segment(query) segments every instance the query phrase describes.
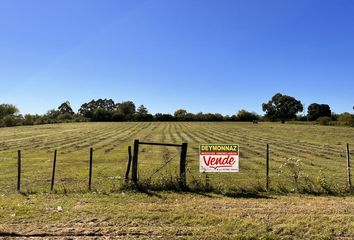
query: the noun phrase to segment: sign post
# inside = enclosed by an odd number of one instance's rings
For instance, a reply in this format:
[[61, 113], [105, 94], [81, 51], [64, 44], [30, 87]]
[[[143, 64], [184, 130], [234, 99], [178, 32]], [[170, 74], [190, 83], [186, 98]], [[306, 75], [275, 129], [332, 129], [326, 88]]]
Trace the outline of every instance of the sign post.
[[227, 172], [239, 172], [239, 144], [201, 144], [199, 149], [200, 167], [200, 172], [206, 173]]

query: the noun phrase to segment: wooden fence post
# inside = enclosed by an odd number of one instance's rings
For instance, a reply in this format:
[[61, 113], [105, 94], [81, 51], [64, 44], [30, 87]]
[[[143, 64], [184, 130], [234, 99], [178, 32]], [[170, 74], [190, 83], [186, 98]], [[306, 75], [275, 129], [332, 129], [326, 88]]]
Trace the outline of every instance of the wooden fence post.
[[125, 181], [128, 181], [129, 177], [130, 170], [131, 166], [132, 159], [131, 146], [129, 146], [128, 149], [128, 156], [129, 154], [128, 164], [125, 177]]
[[270, 190], [269, 181], [269, 144], [267, 144], [266, 147], [266, 191], [269, 191]]
[[17, 190], [20, 191], [21, 189], [21, 150], [18, 150], [18, 170], [17, 185]]
[[54, 187], [55, 176], [56, 166], [57, 152], [56, 148], [54, 152], [53, 167], [52, 175], [51, 184], [51, 191], [53, 191]]
[[136, 185], [138, 182], [138, 161], [139, 145], [139, 140], [135, 140], [134, 143], [134, 151], [132, 165], [132, 180]]
[[185, 189], [187, 185], [186, 182], [186, 159], [187, 153], [188, 143], [183, 143], [182, 146], [180, 161], [180, 187], [183, 189]]
[[93, 156], [93, 149], [91, 146], [90, 150], [90, 154], [89, 169], [89, 191], [91, 191], [92, 179], [92, 172]]
[[351, 175], [350, 162], [350, 157], [349, 144], [347, 144], [346, 148], [346, 152], [347, 168], [347, 173], [348, 183], [349, 191], [353, 190], [352, 189]]

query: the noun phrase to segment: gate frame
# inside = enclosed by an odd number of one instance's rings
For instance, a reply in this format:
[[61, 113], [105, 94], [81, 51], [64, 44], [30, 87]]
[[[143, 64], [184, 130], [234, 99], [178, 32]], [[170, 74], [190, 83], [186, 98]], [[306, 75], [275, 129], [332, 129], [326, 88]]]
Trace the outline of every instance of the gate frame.
[[180, 171], [179, 184], [182, 189], [185, 189], [187, 185], [186, 182], [186, 159], [187, 153], [188, 143], [176, 144], [165, 143], [147, 142], [140, 142], [137, 138], [134, 142], [134, 150], [132, 162], [132, 180], [134, 184], [138, 184], [138, 163], [139, 145], [146, 145], [159, 146], [178, 147], [182, 148], [181, 149], [180, 162]]

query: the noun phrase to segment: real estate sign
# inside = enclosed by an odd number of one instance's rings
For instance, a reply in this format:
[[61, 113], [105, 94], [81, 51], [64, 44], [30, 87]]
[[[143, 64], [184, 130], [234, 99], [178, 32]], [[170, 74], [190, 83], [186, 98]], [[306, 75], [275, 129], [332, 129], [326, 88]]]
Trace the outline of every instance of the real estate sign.
[[200, 161], [200, 172], [239, 172], [239, 144], [201, 144], [199, 149], [200, 155], [199, 153]]

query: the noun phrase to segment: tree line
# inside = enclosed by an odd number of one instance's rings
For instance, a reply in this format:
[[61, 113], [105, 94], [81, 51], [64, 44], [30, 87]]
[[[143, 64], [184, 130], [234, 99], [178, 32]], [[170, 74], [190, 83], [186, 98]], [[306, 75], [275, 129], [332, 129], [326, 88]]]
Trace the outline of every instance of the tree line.
[[87, 121], [100, 122], [147, 121], [240, 121], [244, 122], [273, 121], [279, 121], [283, 123], [290, 120], [301, 121], [317, 121], [323, 125], [327, 125], [337, 123], [354, 126], [354, 115], [349, 113], [336, 114], [332, 112], [328, 104], [324, 104], [314, 103], [308, 106], [307, 114], [301, 114], [305, 108], [301, 102], [293, 97], [277, 93], [266, 103], [262, 103], [262, 108], [265, 113], [263, 116], [243, 109], [231, 116], [218, 113], [205, 113], [201, 112], [196, 114], [191, 113], [184, 109], [178, 109], [172, 114], [161, 113], [151, 114], [144, 105], [136, 106], [134, 102], [130, 101], [125, 101], [120, 103], [116, 103], [111, 99], [101, 99], [95, 100], [82, 104], [78, 111], [74, 112], [69, 101], [63, 103], [55, 109], [49, 110], [46, 114], [40, 115], [35, 115], [29, 114], [23, 115], [19, 114], [17, 107], [11, 104], [0, 104], [0, 126], [5, 127], [23, 125], [29, 125], [46, 124], [68, 122], [83, 122]]

